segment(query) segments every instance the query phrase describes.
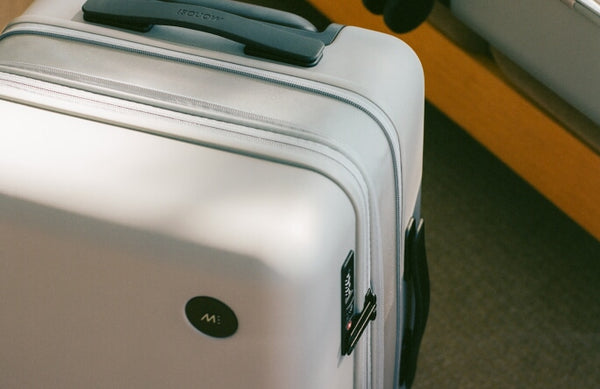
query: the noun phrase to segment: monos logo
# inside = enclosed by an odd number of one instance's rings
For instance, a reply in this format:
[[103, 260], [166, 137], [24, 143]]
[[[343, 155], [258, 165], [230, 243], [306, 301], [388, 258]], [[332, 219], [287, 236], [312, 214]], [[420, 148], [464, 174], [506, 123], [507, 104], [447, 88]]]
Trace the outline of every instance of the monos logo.
[[211, 21], [220, 21], [224, 19], [224, 17], [220, 16], [210, 13], [206, 13], [182, 8], [178, 10], [177, 14], [183, 16], [191, 17]]
[[221, 323], [221, 317], [220, 315], [205, 313], [201, 318], [200, 320], [207, 323], [211, 323], [216, 325], [220, 325]]
[[237, 331], [238, 325], [238, 321], [236, 316], [229, 306], [222, 302], [212, 297], [206, 296], [198, 296], [189, 300], [185, 307], [185, 314], [191, 325], [204, 334], [212, 337], [223, 338], [231, 336]]

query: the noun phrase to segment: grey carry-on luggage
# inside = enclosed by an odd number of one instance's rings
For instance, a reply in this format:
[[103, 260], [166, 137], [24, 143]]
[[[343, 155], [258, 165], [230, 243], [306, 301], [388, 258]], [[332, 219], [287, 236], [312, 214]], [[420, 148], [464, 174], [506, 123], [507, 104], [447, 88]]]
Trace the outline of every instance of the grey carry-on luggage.
[[423, 75], [416, 55], [397, 38], [357, 28], [332, 25], [320, 33], [299, 17], [233, 2], [136, 0], [37, 0], [0, 35], [0, 388], [44, 387], [211, 388], [385, 388], [410, 386], [428, 309], [429, 291], [422, 220], [419, 215], [423, 133]]

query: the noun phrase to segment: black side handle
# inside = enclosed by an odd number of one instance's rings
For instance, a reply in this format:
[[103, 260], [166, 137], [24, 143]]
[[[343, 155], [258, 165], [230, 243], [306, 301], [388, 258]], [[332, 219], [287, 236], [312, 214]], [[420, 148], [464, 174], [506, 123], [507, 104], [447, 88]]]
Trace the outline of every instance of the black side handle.
[[425, 229], [423, 219], [417, 224], [415, 220], [411, 219], [406, 232], [405, 241], [405, 258], [403, 284], [405, 310], [404, 315], [405, 329], [404, 329], [399, 379], [399, 387], [408, 388], [412, 386], [416, 373], [418, 356], [421, 342], [424, 334], [429, 311], [430, 299], [430, 286], [425, 244]]
[[154, 25], [165, 25], [183, 27], [213, 34], [245, 44], [247, 53], [307, 67], [316, 65], [322, 57], [325, 46], [333, 41], [342, 27], [337, 25], [332, 25], [321, 33], [275, 25], [255, 20], [220, 10], [197, 5], [154, 0], [88, 0], [82, 7], [86, 21], [142, 31], [148, 31]]

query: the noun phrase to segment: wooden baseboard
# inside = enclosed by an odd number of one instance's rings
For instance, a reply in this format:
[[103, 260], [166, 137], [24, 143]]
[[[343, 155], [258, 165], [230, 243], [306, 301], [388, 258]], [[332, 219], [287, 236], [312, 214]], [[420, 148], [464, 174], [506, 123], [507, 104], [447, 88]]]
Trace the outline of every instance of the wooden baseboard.
[[5, 27], [7, 23], [14, 18], [18, 16], [31, 4], [33, 0], [2, 0], [0, 3], [0, 31]]

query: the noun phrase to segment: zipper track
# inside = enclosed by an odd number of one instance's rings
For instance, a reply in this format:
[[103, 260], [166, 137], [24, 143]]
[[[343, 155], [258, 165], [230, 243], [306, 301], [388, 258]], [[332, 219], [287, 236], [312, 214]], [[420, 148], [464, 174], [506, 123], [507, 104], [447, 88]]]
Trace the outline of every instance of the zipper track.
[[[112, 49], [126, 51], [137, 54], [150, 56], [161, 59], [191, 65], [204, 67], [210, 69], [251, 78], [293, 88], [331, 98], [360, 110], [374, 120], [381, 129], [385, 136], [392, 153], [392, 159], [396, 192], [396, 212], [397, 226], [401, 226], [400, 186], [398, 180], [401, 173], [401, 164], [399, 163], [401, 152], [396, 132], [393, 124], [387, 115], [377, 106], [365, 97], [341, 88], [328, 85], [289, 75], [275, 73], [228, 62], [207, 58], [146, 45], [138, 43], [67, 28], [40, 24], [26, 24], [25, 26], [10, 28], [0, 36], [0, 40], [15, 35], [33, 34], [42, 36], [98, 45]], [[398, 246], [400, 234], [398, 230], [396, 241]], [[399, 248], [396, 254], [400, 259]]]
[[[329, 159], [343, 166], [346, 171], [350, 172], [364, 193], [367, 186], [360, 172], [351, 161], [346, 158], [343, 154], [329, 146], [306, 139], [302, 139], [280, 132], [263, 128], [257, 128], [249, 121], [242, 124], [233, 123], [212, 118], [182, 113], [150, 106], [140, 103], [126, 101], [118, 98], [99, 95], [93, 92], [84, 91], [65, 86], [59, 86], [47, 82], [9, 73], [0, 72], [0, 81], [6, 86], [25, 93], [30, 93], [54, 100], [62, 101], [64, 108], [74, 103], [80, 108], [79, 112], [69, 111], [71, 115], [110, 124], [116, 124], [122, 127], [140, 131], [138, 126], [132, 125], [132, 121], [102, 119], [104, 115], [92, 115], [85, 108], [90, 108], [95, 111], [110, 112], [111, 114], [136, 116], [143, 115], [156, 119], [174, 121], [181, 125], [196, 129], [194, 135], [175, 131], [164, 132], [148, 129], [144, 131], [165, 137], [208, 146], [212, 148], [218, 147], [220, 143], [208, 140], [212, 136], [206, 136], [207, 130], [212, 135], [226, 134], [226, 138], [240, 136], [250, 138], [256, 142], [260, 142], [278, 145], [282, 147], [294, 147], [313, 152]], [[11, 95], [4, 89], [0, 96], [16, 102], [31, 104], [29, 100], [20, 96]], [[233, 146], [225, 150], [244, 154], [253, 155], [246, 147], [239, 147]], [[42, 103], [33, 105], [62, 113], [64, 109]], [[305, 168], [326, 175], [320, 170], [313, 166], [301, 166]], [[200, 126], [204, 130], [200, 133], [196, 130]], [[263, 155], [261, 159], [270, 159]], [[276, 125], [273, 120], [269, 124]], [[287, 164], [293, 164], [291, 160]]]
[[[403, 211], [399, 177], [401, 177], [401, 152], [395, 127], [390, 118], [375, 104], [363, 96], [351, 91], [337, 87], [285, 74], [280, 74], [236, 64], [156, 47], [125, 40], [62, 27], [40, 24], [25, 23], [10, 28], [0, 36], [0, 40], [15, 35], [37, 35], [102, 46], [108, 48], [206, 68], [293, 88], [330, 98], [351, 106], [361, 111], [370, 117], [381, 129], [391, 151], [395, 191], [396, 261], [401, 264], [402, 216]], [[247, 121], [274, 124], [272, 120], [247, 113], [241, 113]], [[397, 286], [396, 295], [401, 296], [401, 268], [397, 266], [396, 282]], [[363, 194], [367, 199], [367, 213], [371, 214], [371, 203], [368, 189], [362, 188]], [[399, 314], [399, 298], [396, 304], [397, 316], [397, 327], [401, 325]], [[370, 217], [367, 217], [367, 230], [370, 236], [371, 227]], [[399, 341], [396, 345], [396, 359], [399, 358]], [[297, 142], [297, 138], [292, 142], [289, 138], [287, 148]], [[369, 236], [367, 247], [371, 247], [371, 240]], [[311, 147], [318, 145], [315, 141]], [[246, 123], [251, 126], [257, 123]], [[344, 154], [339, 153], [336, 159]], [[235, 112], [238, 118], [240, 112]], [[373, 248], [368, 248], [369, 254]], [[288, 127], [289, 123], [283, 126]]]

